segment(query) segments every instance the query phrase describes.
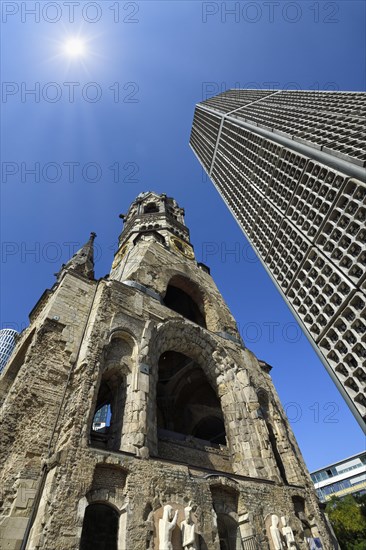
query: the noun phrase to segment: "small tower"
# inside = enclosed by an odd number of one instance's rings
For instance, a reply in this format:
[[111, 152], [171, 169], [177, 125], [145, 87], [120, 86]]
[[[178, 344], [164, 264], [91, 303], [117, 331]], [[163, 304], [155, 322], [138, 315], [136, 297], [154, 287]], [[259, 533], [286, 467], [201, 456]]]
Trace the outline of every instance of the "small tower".
[[98, 550], [216, 550], [309, 548], [305, 539], [318, 539], [326, 550], [334, 549], [308, 473], [270, 377], [271, 366], [257, 359], [245, 346], [238, 333], [236, 324], [205, 265], [197, 263], [182, 210], [173, 198], [151, 192], [140, 194], [124, 217], [124, 226], [109, 277], [94, 280], [92, 252], [94, 236], [61, 271], [53, 288], [45, 293], [30, 315], [30, 326], [22, 335], [0, 381], [4, 440], [2, 445], [3, 505], [0, 527], [7, 549]]
[[58, 278], [63, 276], [64, 273], [71, 270], [78, 273], [87, 278], [93, 280], [94, 278], [94, 241], [96, 237], [96, 233], [92, 232], [88, 241], [83, 245], [81, 249], [76, 252], [70, 260], [66, 264], [61, 267], [59, 274], [57, 274]]

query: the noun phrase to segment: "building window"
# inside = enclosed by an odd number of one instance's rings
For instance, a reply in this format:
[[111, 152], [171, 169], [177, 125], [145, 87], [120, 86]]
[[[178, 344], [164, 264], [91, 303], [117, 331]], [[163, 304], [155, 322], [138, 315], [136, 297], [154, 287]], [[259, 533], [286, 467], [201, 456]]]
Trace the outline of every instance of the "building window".
[[144, 208], [144, 213], [146, 214], [157, 213], [159, 212], [159, 208], [155, 202], [149, 202]]
[[169, 308], [183, 316], [189, 320], [205, 328], [206, 328], [206, 323], [204, 311], [203, 297], [198, 287], [190, 280], [179, 276], [175, 276], [169, 282], [164, 299], [164, 304]]
[[223, 416], [219, 399], [207, 379], [202, 369], [195, 361], [183, 354], [173, 351], [166, 351], [159, 359], [159, 375], [157, 389], [157, 418], [158, 434], [167, 436], [173, 439], [183, 439], [182, 435], [195, 437], [212, 445], [226, 445], [226, 436]]
[[93, 419], [92, 426], [92, 430], [101, 433], [105, 433], [110, 426], [111, 420], [111, 407], [110, 402], [101, 406], [96, 412]]
[[115, 372], [109, 372], [102, 380], [99, 390], [94, 414], [92, 422], [90, 438], [93, 446], [115, 450], [119, 450], [120, 446], [126, 389], [122, 379], [117, 376]]
[[205, 328], [206, 326], [204, 318], [197, 305], [191, 297], [187, 293], [180, 289], [169, 284], [167, 290], [164, 300], [165, 305], [174, 311], [182, 315], [189, 320]]
[[133, 345], [128, 334], [120, 332], [114, 334], [111, 340], [104, 350], [101, 359], [101, 369], [102, 373], [99, 388], [96, 396], [94, 408], [90, 420], [90, 436], [91, 444], [96, 447], [114, 450], [120, 450], [123, 423], [127, 389], [127, 381], [128, 375], [131, 369], [131, 362], [133, 351]]
[[287, 483], [286, 473], [280, 452], [277, 445], [277, 439], [272, 425], [268, 395], [263, 389], [258, 392], [258, 401], [260, 405], [262, 416], [266, 424], [269, 438], [278, 469], [282, 478], [285, 483]]
[[222, 418], [214, 416], [207, 416], [198, 422], [193, 431], [192, 435], [197, 438], [207, 440], [214, 444], [219, 444], [226, 445], [225, 432], [225, 428], [224, 423]]
[[86, 508], [85, 513], [80, 544], [80, 550], [117, 550], [118, 533], [119, 513], [109, 505], [101, 503], [93, 503]]

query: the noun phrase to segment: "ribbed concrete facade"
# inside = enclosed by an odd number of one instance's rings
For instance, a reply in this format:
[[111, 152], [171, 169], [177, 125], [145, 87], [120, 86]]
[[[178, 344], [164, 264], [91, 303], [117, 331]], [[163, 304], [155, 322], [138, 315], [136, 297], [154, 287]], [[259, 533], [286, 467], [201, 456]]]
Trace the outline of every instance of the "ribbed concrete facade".
[[365, 336], [366, 332], [366, 227], [366, 186], [365, 182], [366, 148], [365, 131], [366, 93], [303, 91], [230, 90], [196, 105], [190, 143], [192, 148], [287, 302], [290, 306], [361, 426], [365, 430], [366, 406]]

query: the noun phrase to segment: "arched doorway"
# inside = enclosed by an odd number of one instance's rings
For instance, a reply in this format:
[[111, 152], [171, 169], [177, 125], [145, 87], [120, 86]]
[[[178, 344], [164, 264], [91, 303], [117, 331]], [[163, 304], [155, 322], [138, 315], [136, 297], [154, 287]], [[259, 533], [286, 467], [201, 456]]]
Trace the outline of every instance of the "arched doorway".
[[118, 532], [119, 514], [112, 506], [102, 503], [93, 503], [86, 507], [84, 518], [80, 544], [80, 550], [117, 550], [118, 538]]
[[217, 516], [217, 522], [218, 532], [220, 544], [220, 550], [241, 550], [242, 548], [240, 533], [237, 522], [233, 518], [226, 514], [219, 513]]
[[237, 519], [238, 519], [238, 502], [239, 496], [238, 492], [231, 487], [219, 485], [214, 485], [210, 487], [211, 491], [213, 508], [216, 514], [218, 535], [220, 546], [220, 550], [237, 550], [242, 549], [240, 531]]

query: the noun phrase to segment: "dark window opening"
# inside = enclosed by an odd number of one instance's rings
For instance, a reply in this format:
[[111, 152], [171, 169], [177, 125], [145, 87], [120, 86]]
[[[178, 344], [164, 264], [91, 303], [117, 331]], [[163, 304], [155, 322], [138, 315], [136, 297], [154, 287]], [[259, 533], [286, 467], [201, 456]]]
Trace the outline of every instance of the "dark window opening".
[[311, 532], [311, 528], [306, 515], [305, 501], [302, 497], [298, 496], [292, 496], [292, 500], [295, 512], [295, 514], [301, 522], [303, 530], [303, 535], [307, 537], [311, 537], [312, 536]]
[[303, 498], [298, 496], [293, 496], [292, 499], [295, 512], [295, 513], [298, 517], [302, 514], [305, 514], [305, 502]]
[[280, 453], [278, 449], [277, 443], [277, 439], [274, 433], [272, 426], [269, 422], [267, 422], [267, 426], [269, 434], [269, 438], [273, 451], [278, 468], [281, 476], [284, 482], [287, 483], [287, 480], [286, 473]]
[[187, 319], [205, 328], [206, 326], [205, 319], [198, 306], [196, 302], [183, 290], [179, 288], [172, 285], [168, 285], [167, 291], [164, 300], [165, 305], [169, 308], [178, 313], [182, 315]]
[[221, 418], [209, 416], [201, 420], [194, 429], [192, 435], [197, 438], [202, 439], [208, 440], [213, 443], [218, 444], [226, 445], [225, 432], [224, 422]]
[[267, 427], [270, 442], [276, 462], [278, 468], [283, 481], [287, 483], [286, 471], [285, 470], [281, 455], [278, 449], [277, 443], [277, 439], [272, 426], [269, 409], [269, 402], [267, 393], [261, 390], [258, 394], [258, 399], [260, 406], [262, 415]]
[[226, 436], [223, 416], [219, 399], [199, 365], [192, 359], [178, 352], [168, 351], [161, 356], [159, 362], [159, 375], [157, 389], [157, 426], [160, 434], [173, 439], [186, 439], [181, 436], [191, 436], [208, 442], [212, 445], [226, 445]]
[[154, 213], [158, 213], [159, 211], [159, 209], [156, 203], [148, 203], [144, 208], [144, 213], [147, 214]]
[[117, 550], [118, 530], [119, 516], [118, 512], [108, 505], [99, 503], [91, 504], [86, 508], [85, 513], [80, 544], [80, 550]]
[[[176, 240], [175, 242], [175, 246], [182, 252], [184, 252], [184, 248], [182, 243], [180, 241]], [[178, 232], [177, 233], [176, 231], [177, 235], [179, 235]]]

